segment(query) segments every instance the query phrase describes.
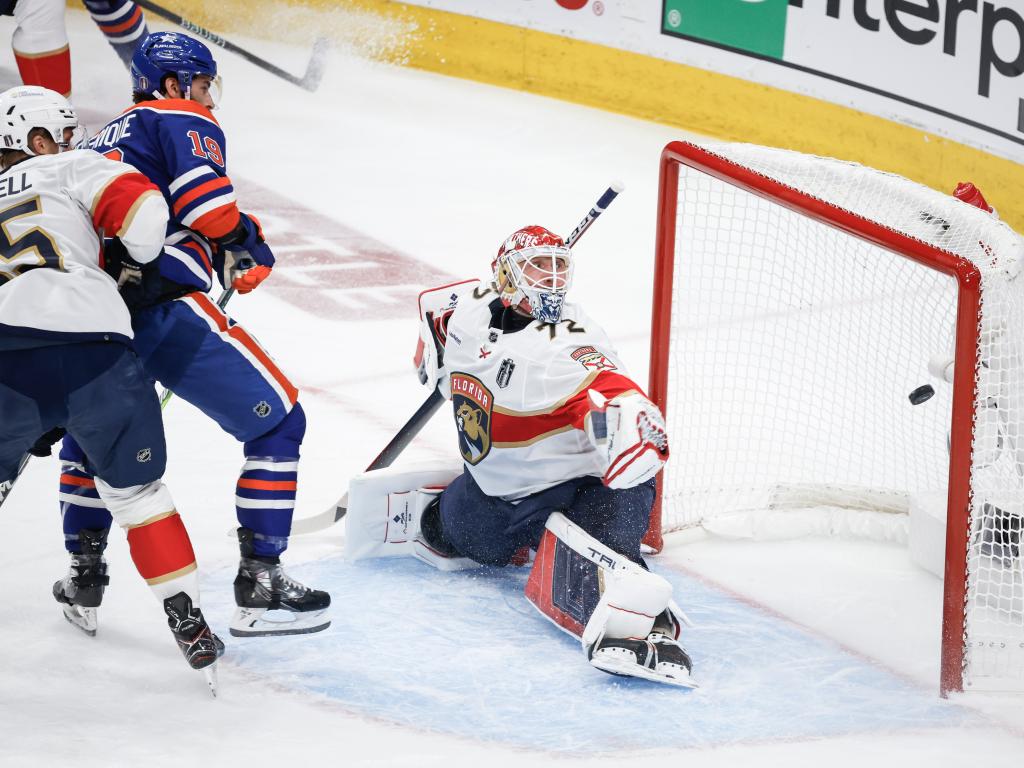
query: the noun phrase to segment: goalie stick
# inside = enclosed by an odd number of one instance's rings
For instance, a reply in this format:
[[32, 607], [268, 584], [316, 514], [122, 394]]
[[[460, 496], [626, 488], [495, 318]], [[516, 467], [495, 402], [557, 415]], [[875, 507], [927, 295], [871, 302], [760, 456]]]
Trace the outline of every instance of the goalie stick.
[[314, 43], [312, 53], [305, 74], [301, 77], [296, 76], [257, 56], [184, 17], [149, 0], [136, 0], [137, 5], [180, 26], [197, 36], [225, 50], [237, 55], [258, 67], [303, 89], [312, 92], [318, 88], [324, 72], [328, 41], [324, 38], [317, 38]]
[[[444, 398], [436, 387], [423, 403], [365, 471], [370, 471], [389, 467], [422, 429], [440, 407]], [[290, 535], [302, 535], [326, 529], [343, 518], [347, 511], [348, 491], [333, 505], [321, 513], [314, 516], [293, 521]], [[566, 246], [570, 248], [575, 244], [625, 187], [621, 182], [616, 181], [612, 183], [586, 215], [565, 239]], [[234, 536], [234, 528], [230, 534]]]

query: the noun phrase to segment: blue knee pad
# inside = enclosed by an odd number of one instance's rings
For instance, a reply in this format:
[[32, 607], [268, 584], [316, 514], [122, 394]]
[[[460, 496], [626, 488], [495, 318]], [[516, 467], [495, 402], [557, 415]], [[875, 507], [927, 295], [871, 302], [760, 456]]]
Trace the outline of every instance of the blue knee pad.
[[300, 448], [306, 429], [306, 417], [300, 403], [296, 402], [286, 417], [272, 429], [266, 433], [244, 444], [244, 454], [248, 457], [281, 457], [298, 458], [300, 454]]

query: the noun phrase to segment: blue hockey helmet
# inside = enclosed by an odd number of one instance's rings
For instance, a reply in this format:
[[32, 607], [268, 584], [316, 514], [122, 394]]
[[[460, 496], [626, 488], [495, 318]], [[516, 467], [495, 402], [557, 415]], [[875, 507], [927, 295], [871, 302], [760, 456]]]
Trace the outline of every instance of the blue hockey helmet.
[[217, 78], [217, 65], [209, 48], [199, 40], [177, 32], [157, 32], [149, 35], [139, 43], [133, 56], [130, 68], [134, 93], [152, 93], [160, 90], [164, 78], [169, 75], [176, 76], [183, 92], [188, 93], [194, 76], [202, 75]]

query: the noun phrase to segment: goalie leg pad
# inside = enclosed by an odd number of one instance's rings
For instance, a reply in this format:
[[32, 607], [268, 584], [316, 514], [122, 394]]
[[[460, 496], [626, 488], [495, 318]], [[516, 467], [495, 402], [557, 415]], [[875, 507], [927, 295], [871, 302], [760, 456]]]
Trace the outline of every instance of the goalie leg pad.
[[574, 550], [546, 529], [542, 536], [525, 590], [526, 597], [540, 612], [557, 626], [577, 638], [582, 637], [585, 626], [596, 608], [601, 596], [601, 589], [598, 565]]
[[689, 677], [691, 660], [677, 640], [681, 624], [689, 622], [671, 599], [672, 587], [666, 580], [648, 571], [595, 539], [558, 512], [549, 517], [526, 588], [526, 596], [543, 614], [564, 630], [580, 638], [588, 660], [597, 668], [610, 673], [637, 677], [690, 688], [697, 686]]
[[346, 522], [345, 557], [351, 561], [375, 557], [406, 556], [414, 553], [414, 541], [420, 533], [420, 517], [423, 511], [450, 482], [461, 473], [462, 467], [434, 463], [370, 471], [354, 477], [349, 486], [349, 500]]
[[667, 608], [671, 597], [671, 585], [661, 577], [651, 573], [588, 534], [559, 512], [549, 516], [526, 588], [526, 596], [544, 615], [588, 645], [607, 634], [619, 637], [644, 637], [652, 631], [656, 617]]

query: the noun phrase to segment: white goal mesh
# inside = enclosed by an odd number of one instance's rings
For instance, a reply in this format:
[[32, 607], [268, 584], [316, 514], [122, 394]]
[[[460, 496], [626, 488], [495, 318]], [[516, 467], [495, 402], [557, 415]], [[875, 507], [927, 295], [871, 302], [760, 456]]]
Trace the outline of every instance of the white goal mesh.
[[[749, 532], [773, 514], [786, 509], [906, 511], [910, 494], [948, 491], [951, 476], [962, 500], [949, 514], [950, 525], [962, 526], [959, 573], [967, 572], [966, 586], [946, 583], [947, 611], [958, 613], [965, 640], [944, 651], [944, 664], [963, 672], [963, 686], [979, 689], [1024, 688], [1024, 581], [1020, 535], [1024, 501], [1024, 299], [1021, 238], [990, 214], [903, 178], [847, 162], [748, 145], [674, 143], [665, 152], [663, 186], [678, 168], [678, 185], [662, 192], [661, 245], [675, 244], [660, 256], [656, 290], [668, 328], [655, 327], [651, 389], [665, 405], [673, 454], [662, 480], [662, 532], [698, 525]], [[929, 375], [928, 358], [956, 356], [957, 386]], [[926, 383], [936, 390], [931, 400], [912, 406], [907, 394]], [[980, 281], [980, 309], [971, 304], [972, 286]], [[944, 668], [944, 691], [960, 685]]]

